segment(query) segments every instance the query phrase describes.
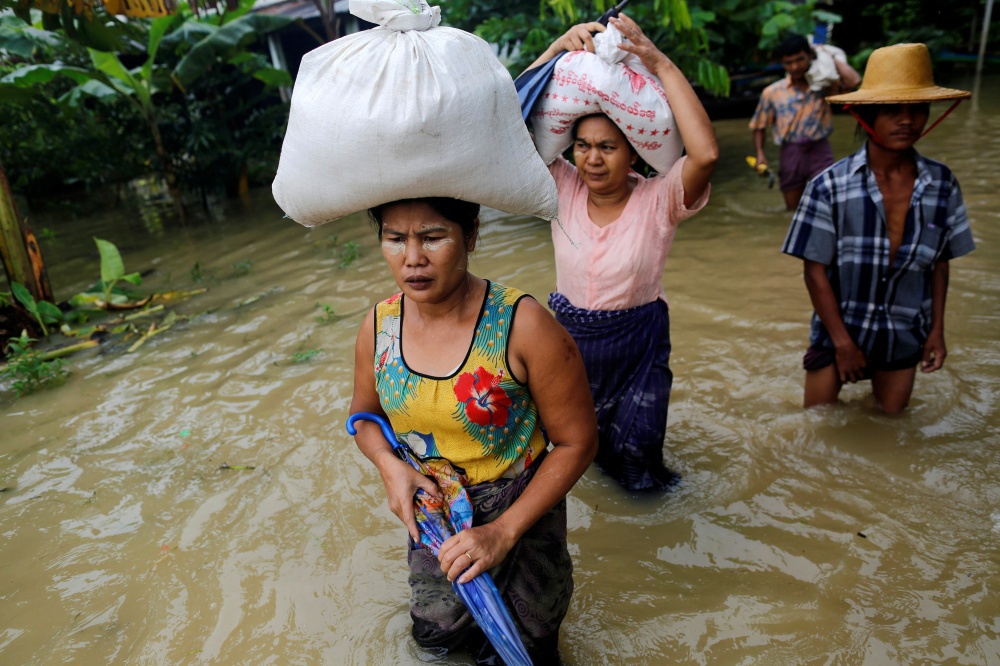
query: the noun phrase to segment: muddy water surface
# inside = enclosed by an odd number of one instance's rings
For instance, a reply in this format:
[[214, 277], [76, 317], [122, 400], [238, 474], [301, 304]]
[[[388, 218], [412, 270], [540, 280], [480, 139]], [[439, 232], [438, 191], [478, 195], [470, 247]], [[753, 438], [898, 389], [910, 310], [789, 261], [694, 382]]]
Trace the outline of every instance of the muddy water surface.
[[[78, 355], [66, 385], [20, 399], [0, 394], [0, 662], [7, 664], [369, 664], [468, 663], [461, 654], [443, 658], [421, 650], [409, 639], [404, 531], [385, 506], [381, 482], [343, 429], [351, 390], [354, 340], [363, 310], [395, 289], [373, 234], [359, 217], [309, 232], [282, 218], [265, 190], [227, 207], [224, 220], [176, 230], [122, 209], [74, 220], [69, 214], [39, 213], [32, 222], [55, 233], [43, 246], [61, 299], [87, 286], [99, 272], [91, 235], [114, 241], [131, 269], [154, 269], [144, 285], [154, 290], [208, 285], [210, 291], [177, 308], [192, 317], [130, 354]], [[911, 407], [901, 419], [878, 415], [865, 386], [847, 387], [840, 406], [806, 412], [799, 408], [809, 309], [799, 262], [778, 252], [789, 220], [779, 197], [742, 164], [752, 145], [743, 120], [717, 123], [724, 156], [707, 210], [681, 227], [663, 278], [671, 303], [675, 382], [665, 457], [684, 477], [678, 490], [663, 496], [633, 498], [592, 468], [570, 496], [570, 538], [578, 585], [560, 642], [566, 664], [995, 664], [1000, 663], [1000, 212], [1000, 94], [985, 80], [978, 110], [966, 104], [920, 144], [925, 154], [950, 164], [962, 184], [979, 249], [954, 263], [946, 326], [950, 354], [942, 372], [919, 376]], [[534, 219], [496, 218], [487, 225], [473, 271], [544, 297], [555, 286], [549, 231]], [[838, 158], [852, 149], [852, 122], [838, 115], [834, 146]], [[357, 242], [361, 256], [343, 268], [344, 246]], [[327, 304], [341, 319], [321, 323]]]

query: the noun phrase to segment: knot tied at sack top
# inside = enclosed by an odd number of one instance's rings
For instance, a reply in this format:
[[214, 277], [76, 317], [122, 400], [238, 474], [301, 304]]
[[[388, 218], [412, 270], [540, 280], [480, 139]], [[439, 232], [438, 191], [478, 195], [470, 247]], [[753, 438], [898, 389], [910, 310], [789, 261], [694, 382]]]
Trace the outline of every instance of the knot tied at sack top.
[[620, 50], [619, 45], [628, 41], [615, 25], [610, 25], [606, 30], [595, 35], [593, 39], [595, 51], [596, 55], [609, 65], [622, 62], [630, 53], [621, 49]]
[[414, 30], [423, 31], [439, 26], [441, 20], [439, 7], [432, 7], [424, 0], [349, 0], [349, 12], [359, 18], [397, 32], [402, 32]]

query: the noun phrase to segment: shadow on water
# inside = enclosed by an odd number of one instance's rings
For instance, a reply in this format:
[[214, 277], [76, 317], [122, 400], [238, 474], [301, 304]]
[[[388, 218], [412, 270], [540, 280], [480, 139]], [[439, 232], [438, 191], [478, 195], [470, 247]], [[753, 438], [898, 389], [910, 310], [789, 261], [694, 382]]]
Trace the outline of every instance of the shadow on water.
[[[152, 269], [143, 286], [150, 291], [208, 286], [209, 292], [178, 307], [191, 318], [134, 353], [74, 356], [67, 385], [22, 398], [0, 397], [4, 434], [0, 441], [0, 599], [0, 656], [5, 663], [467, 663], [460, 654], [443, 658], [421, 651], [409, 638], [404, 532], [385, 506], [381, 481], [343, 430], [352, 386], [354, 340], [364, 309], [395, 290], [373, 233], [361, 215], [308, 231], [284, 219], [264, 189], [249, 202], [226, 202], [215, 217], [181, 227], [122, 208], [78, 217], [38, 212], [33, 225], [53, 230], [42, 246], [60, 299], [90, 284], [99, 273], [92, 235], [117, 243], [130, 270]], [[1000, 88], [986, 85], [978, 112], [964, 106], [921, 143], [921, 151], [952, 166], [962, 184], [979, 249], [954, 264], [948, 303], [948, 362], [941, 372], [919, 377], [911, 409], [898, 419], [877, 414], [865, 386], [849, 386], [839, 406], [805, 412], [799, 408], [809, 308], [799, 263], [778, 252], [789, 220], [778, 195], [744, 165], [752, 144], [744, 119], [717, 123], [723, 154], [708, 209], [680, 227], [663, 280], [672, 308], [675, 383], [665, 457], [684, 478], [668, 495], [632, 497], [592, 468], [570, 495], [570, 537], [577, 587], [560, 645], [566, 664], [795, 664], [996, 663], [1000, 658], [1000, 419], [998, 415], [1000, 292], [1000, 207], [995, 176], [1000, 150]], [[550, 231], [536, 220], [496, 216], [486, 223], [473, 271], [544, 297], [554, 285]], [[841, 157], [854, 147], [850, 119], [837, 115], [833, 149]]]

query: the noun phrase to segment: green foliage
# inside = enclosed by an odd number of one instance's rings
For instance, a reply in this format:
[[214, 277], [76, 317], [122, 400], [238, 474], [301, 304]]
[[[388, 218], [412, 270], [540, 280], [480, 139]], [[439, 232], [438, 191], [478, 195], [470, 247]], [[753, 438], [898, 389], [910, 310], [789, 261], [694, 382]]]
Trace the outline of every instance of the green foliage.
[[349, 241], [340, 248], [340, 256], [339, 265], [341, 268], [345, 268], [355, 261], [360, 255], [360, 245], [353, 241]]
[[322, 353], [322, 349], [310, 349], [308, 350], [294, 352], [292, 356], [293, 363], [298, 364], [304, 364], [309, 362]]
[[94, 240], [99, 250], [101, 261], [101, 282], [105, 303], [112, 303], [112, 291], [118, 282], [124, 281], [134, 285], [141, 285], [141, 276], [137, 273], [125, 273], [124, 263], [117, 248], [113, 243], [95, 237]]
[[346, 268], [358, 258], [361, 256], [361, 246], [357, 242], [351, 241], [341, 244], [338, 235], [333, 235], [328, 238], [327, 245], [333, 249], [335, 255], [338, 259], [338, 265], [342, 268]]
[[[729, 93], [729, 72], [769, 62], [769, 51], [790, 33], [808, 35], [814, 31], [817, 21], [836, 23], [840, 21], [840, 15], [816, 8], [817, 1], [793, 2], [786, 0], [703, 0], [698, 2], [683, 0], [636, 0], [625, 9], [657, 46], [662, 50], [695, 82], [711, 93], [722, 96]], [[515, 77], [556, 39], [575, 23], [595, 20], [614, 4], [614, 0], [542, 0], [538, 2], [517, 1], [505, 3], [488, 0], [449, 0], [444, 11], [444, 19], [453, 25], [473, 30], [486, 40], [517, 51], [508, 67]]]
[[216, 271], [209, 269], [198, 259], [192, 266], [190, 273], [191, 280], [195, 283], [200, 283], [204, 281], [211, 282], [217, 281]]
[[[685, 0], [638, 0], [624, 11], [639, 24], [648, 37], [692, 79], [714, 94], [727, 95], [729, 88], [728, 72], [711, 53], [708, 26], [715, 15], [711, 12], [690, 4]], [[475, 27], [475, 32], [485, 40], [512, 48], [516, 43], [517, 53], [508, 66], [513, 76], [517, 76], [542, 52], [570, 27], [576, 23], [595, 20], [616, 3], [609, 0], [548, 0], [540, 3], [513, 3], [513, 7], [487, 16]], [[445, 17], [449, 22], [455, 14], [460, 24], [483, 14], [466, 7], [469, 2], [457, 2], [461, 11], [455, 12], [453, 4], [449, 2]]]
[[[220, 61], [236, 64], [242, 63], [249, 54], [245, 49], [261, 35], [287, 25], [292, 20], [282, 17], [259, 14], [248, 14], [230, 22], [219, 28], [212, 27], [208, 34], [198, 41], [187, 51], [174, 68], [171, 76], [183, 89], [195, 82]], [[291, 85], [292, 81], [288, 73], [265, 64], [258, 64], [249, 73], [271, 81], [275, 85]]]
[[56, 385], [62, 382], [68, 374], [61, 359], [46, 361], [31, 349], [31, 343], [37, 341], [30, 337], [23, 331], [20, 337], [10, 339], [7, 349], [8, 357], [6, 365], [0, 371], [0, 379], [11, 382], [11, 386], [18, 396], [23, 396], [49, 385]]
[[[878, 33], [884, 36], [883, 41], [872, 46], [910, 42], [921, 42], [927, 44], [932, 53], [944, 50], [965, 50], [970, 25], [981, 26], [982, 17], [981, 12], [982, 2], [954, 4], [945, 13], [937, 6], [918, 0], [890, 0], [885, 2], [868, 3], [863, 6], [861, 15], [866, 22], [878, 27]], [[995, 49], [1000, 40], [997, 30], [992, 30], [989, 48]], [[978, 41], [979, 35], [977, 30], [975, 37]], [[970, 44], [967, 49], [972, 50]]]
[[57, 324], [66, 320], [63, 313], [56, 305], [47, 301], [36, 301], [27, 288], [15, 281], [11, 283], [11, 293], [21, 304], [38, 322], [45, 337], [49, 335], [47, 325]]
[[328, 304], [317, 304], [316, 308], [322, 308], [324, 313], [314, 319], [320, 324], [330, 324], [340, 319], [336, 312], [334, 307]]
[[253, 261], [249, 259], [245, 259], [232, 265], [234, 272], [235, 276], [244, 276], [250, 273]]
[[6, 119], [0, 126], [0, 153], [15, 189], [25, 193], [51, 191], [53, 184], [94, 183], [123, 180], [153, 169], [177, 173], [182, 186], [203, 191], [234, 190], [244, 181], [261, 182], [269, 179], [277, 158], [287, 108], [278, 97], [277, 86], [291, 84], [288, 74], [274, 69], [265, 55], [250, 48], [265, 33], [287, 24], [287, 19], [246, 13], [253, 2], [244, 0], [237, 11], [218, 16], [195, 17], [183, 4], [176, 15], [150, 20], [109, 20], [128, 37], [113, 50], [83, 38], [61, 20], [48, 24], [55, 30], [42, 30], [13, 15], [0, 15], [0, 111]]

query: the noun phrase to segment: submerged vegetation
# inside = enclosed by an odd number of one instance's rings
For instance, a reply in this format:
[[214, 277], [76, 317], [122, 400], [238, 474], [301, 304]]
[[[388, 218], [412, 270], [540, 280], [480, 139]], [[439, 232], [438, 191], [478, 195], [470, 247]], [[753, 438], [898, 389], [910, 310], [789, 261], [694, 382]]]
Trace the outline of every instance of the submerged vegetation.
[[61, 358], [48, 359], [42, 354], [33, 350], [31, 346], [36, 340], [28, 336], [25, 330], [20, 337], [10, 339], [7, 345], [8, 361], [0, 370], [0, 380], [9, 381], [12, 389], [18, 396], [24, 396], [46, 386], [60, 384], [69, 372], [64, 368], [64, 362]]
[[129, 353], [136, 351], [147, 341], [185, 318], [166, 307], [207, 291], [203, 289], [143, 294], [121, 285], [137, 286], [142, 283], [139, 273], [126, 273], [123, 260], [116, 246], [108, 240], [94, 238], [100, 255], [100, 280], [83, 292], [76, 294], [61, 306], [44, 300], [36, 300], [23, 285], [13, 281], [10, 293], [0, 293], [0, 307], [5, 311], [27, 315], [40, 337], [32, 337], [25, 328], [18, 337], [9, 332], [6, 341], [0, 339], [0, 347], [6, 355], [6, 363], [0, 366], [0, 379], [21, 397], [42, 387], [60, 383], [68, 373], [61, 358], [86, 349], [102, 346], [106, 350], [123, 350]]

